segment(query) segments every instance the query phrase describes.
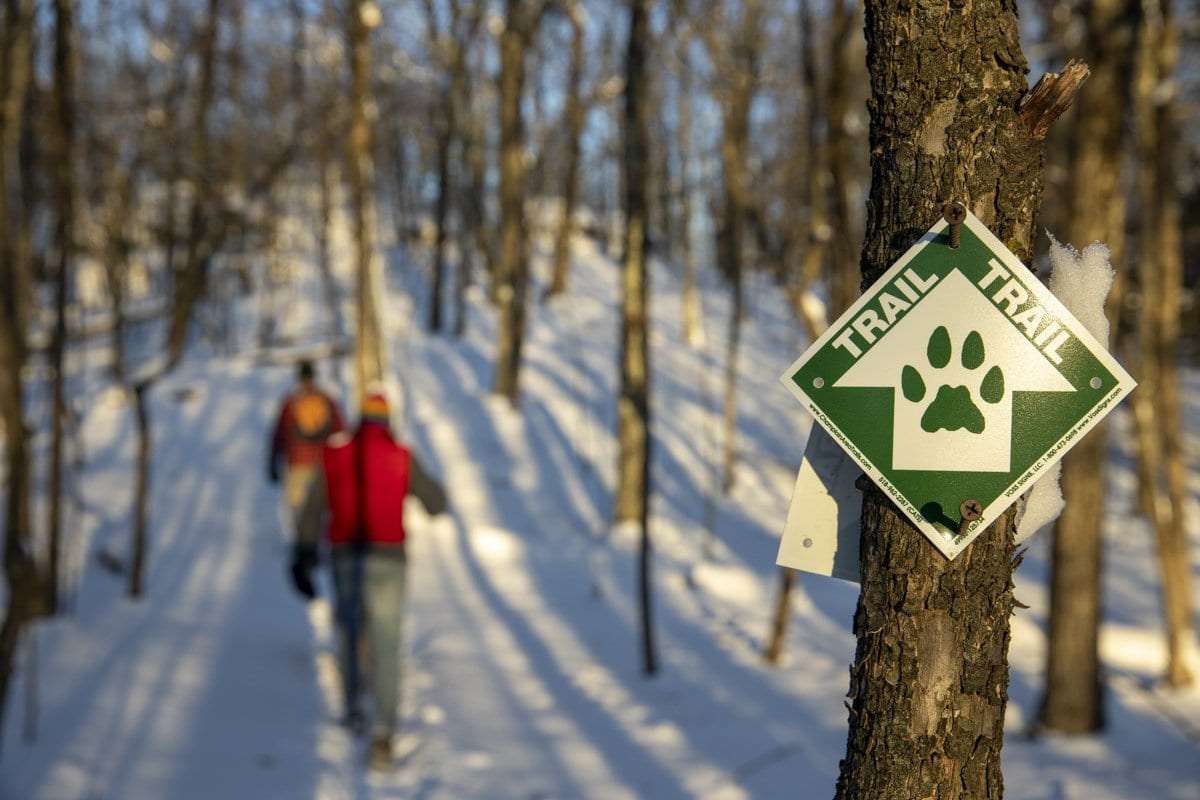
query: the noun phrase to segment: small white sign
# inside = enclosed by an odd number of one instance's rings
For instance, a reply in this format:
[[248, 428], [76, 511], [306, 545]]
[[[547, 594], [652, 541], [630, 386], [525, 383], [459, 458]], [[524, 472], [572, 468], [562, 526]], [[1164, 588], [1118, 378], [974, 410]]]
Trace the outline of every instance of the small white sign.
[[777, 564], [803, 571], [859, 582], [859, 552], [862, 493], [854, 485], [862, 471], [821, 427], [813, 425], [798, 475], [777, 559]]

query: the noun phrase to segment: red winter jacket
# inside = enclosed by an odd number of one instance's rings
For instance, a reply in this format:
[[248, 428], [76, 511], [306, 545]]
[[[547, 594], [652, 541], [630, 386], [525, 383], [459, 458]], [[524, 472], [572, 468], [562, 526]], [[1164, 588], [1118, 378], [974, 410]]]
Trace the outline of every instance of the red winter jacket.
[[[362, 537], [368, 544], [398, 545], [404, 542], [403, 503], [409, 489], [410, 475], [410, 452], [393, 440], [386, 426], [377, 422], [364, 421], [353, 438], [344, 435], [333, 437], [323, 450], [324, 469], [331, 517], [328, 529], [328, 541], [333, 545], [349, 544]], [[360, 531], [360, 509], [365, 508], [365, 524]], [[360, 492], [365, 484], [365, 495], [360, 498]]]

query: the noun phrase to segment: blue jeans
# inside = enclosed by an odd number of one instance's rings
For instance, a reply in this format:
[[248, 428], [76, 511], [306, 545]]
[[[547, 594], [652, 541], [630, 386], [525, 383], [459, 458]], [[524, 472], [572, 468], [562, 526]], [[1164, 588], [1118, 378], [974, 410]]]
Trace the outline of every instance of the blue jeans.
[[333, 549], [331, 558], [335, 592], [339, 655], [345, 706], [348, 713], [357, 710], [363, 671], [360, 662], [360, 640], [366, 644], [366, 664], [374, 709], [372, 732], [374, 736], [390, 736], [395, 733], [403, 676], [403, 618], [406, 584], [406, 559], [402, 546], [360, 549], [352, 546], [338, 546]]

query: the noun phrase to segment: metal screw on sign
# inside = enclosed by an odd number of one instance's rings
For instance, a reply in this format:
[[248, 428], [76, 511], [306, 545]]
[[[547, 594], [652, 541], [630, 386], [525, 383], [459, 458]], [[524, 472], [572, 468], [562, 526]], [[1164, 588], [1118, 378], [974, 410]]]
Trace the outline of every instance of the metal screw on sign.
[[959, 509], [961, 518], [960, 529], [959, 533], [965, 533], [970, 523], [975, 521], [981, 518], [983, 511], [982, 503], [975, 499], [968, 499], [961, 502]]
[[949, 224], [949, 244], [951, 248], [957, 249], [960, 245], [961, 233], [961, 224], [966, 218], [966, 208], [960, 201], [950, 201], [943, 205], [943, 216]]

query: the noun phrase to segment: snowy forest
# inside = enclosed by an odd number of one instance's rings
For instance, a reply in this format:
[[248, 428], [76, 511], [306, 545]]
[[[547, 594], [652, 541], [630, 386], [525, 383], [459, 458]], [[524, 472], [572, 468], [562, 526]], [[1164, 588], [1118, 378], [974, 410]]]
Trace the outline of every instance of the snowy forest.
[[[720, 798], [1197, 800], [1200, 784], [1200, 6], [1191, 0], [61, 0], [0, 0], [0, 404], [3, 564], [0, 598], [0, 799], [153, 800], [160, 798]], [[859, 582], [777, 567], [776, 555], [814, 420], [779, 378], [912, 245], [956, 208], [971, 212], [1078, 316], [1139, 385], [1068, 453], [1045, 488], [1055, 509], [1026, 541], [1018, 527], [1035, 503], [1023, 496], [951, 561], [869, 480], [859, 479]], [[1059, 261], [1099, 265], [1072, 284]]]

